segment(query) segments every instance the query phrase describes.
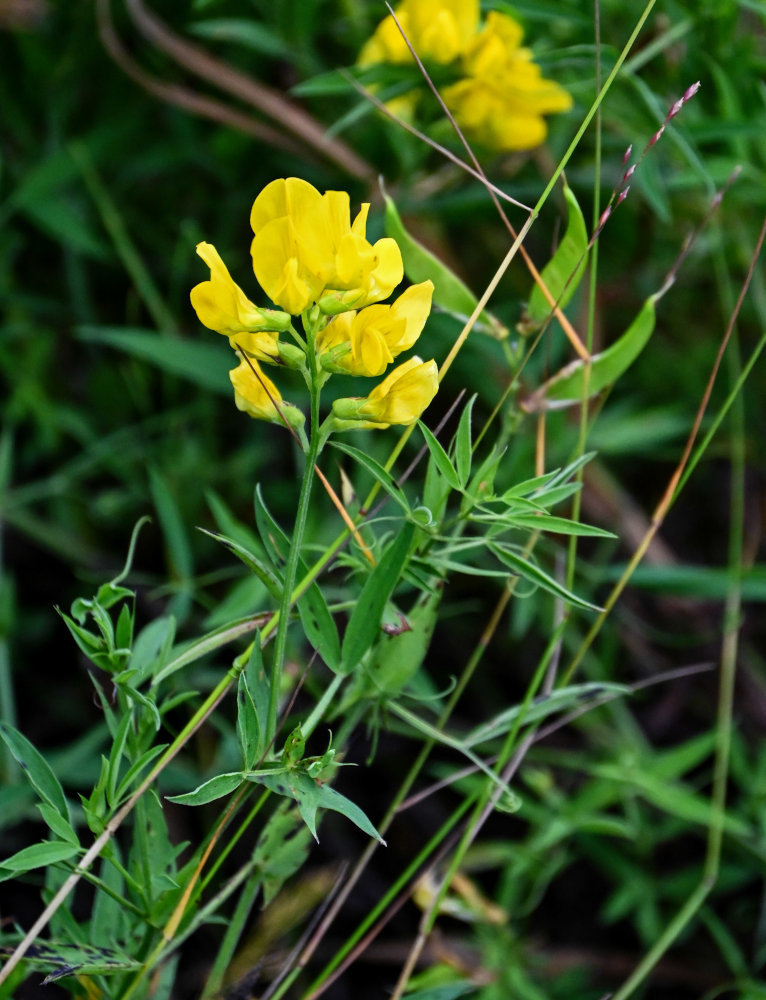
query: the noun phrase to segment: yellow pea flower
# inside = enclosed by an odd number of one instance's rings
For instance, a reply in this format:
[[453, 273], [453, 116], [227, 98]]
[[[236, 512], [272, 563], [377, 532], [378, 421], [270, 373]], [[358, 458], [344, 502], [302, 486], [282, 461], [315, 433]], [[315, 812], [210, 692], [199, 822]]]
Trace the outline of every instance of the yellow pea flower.
[[190, 299], [200, 321], [208, 328], [229, 337], [247, 331], [264, 332], [263, 347], [268, 347], [268, 342], [275, 343], [277, 339], [275, 332], [284, 330], [289, 326], [290, 316], [284, 313], [256, 307], [234, 281], [215, 247], [211, 244], [202, 241], [195, 250], [211, 270], [210, 280], [199, 283], [191, 290]]
[[279, 391], [275, 385], [262, 371], [257, 361], [248, 362], [242, 358], [238, 367], [228, 373], [234, 389], [235, 404], [239, 410], [246, 413], [253, 418], [283, 424], [281, 413], [292, 426], [302, 426], [305, 418], [302, 412], [294, 405], [284, 402]]
[[523, 35], [522, 27], [509, 16], [496, 12], [490, 12], [482, 29], [467, 48], [461, 61], [468, 76], [443, 90], [444, 100], [460, 125], [486, 146], [502, 151], [516, 151], [534, 148], [545, 140], [548, 128], [542, 115], [569, 110], [572, 105], [571, 95], [557, 83], [543, 78], [540, 69], [534, 62], [530, 50], [520, 46]]
[[432, 401], [438, 390], [438, 370], [434, 360], [424, 362], [418, 357], [413, 357], [396, 368], [364, 399], [338, 399], [333, 404], [333, 413], [338, 421], [338, 429], [347, 429], [352, 426], [373, 428], [384, 427], [394, 424], [407, 425], [414, 423]]
[[431, 309], [433, 282], [426, 281], [409, 288], [390, 305], [372, 305], [357, 312], [351, 311], [338, 315], [318, 334], [317, 347], [323, 367], [330, 371], [342, 371], [357, 375], [374, 376], [382, 374], [396, 356], [414, 345], [421, 333]]
[[379, 301], [390, 294], [403, 277], [401, 254], [395, 241], [385, 238], [372, 245], [366, 240], [366, 221], [369, 205], [365, 204], [351, 223], [349, 195], [345, 192], [329, 191], [322, 195], [310, 184], [297, 178], [286, 178], [271, 182], [255, 200], [251, 214], [251, 224], [255, 234], [250, 248], [256, 278], [272, 300], [293, 315], [301, 313], [316, 302], [329, 312], [337, 312]]
[[[403, 30], [419, 57], [424, 60], [440, 64], [448, 64], [459, 57], [477, 30], [479, 17], [479, 0], [404, 0], [395, 10], [396, 16]], [[358, 63], [362, 66], [383, 62], [398, 64], [408, 64], [412, 58], [406, 43], [393, 18], [389, 15], [379, 25], [360, 53]]]

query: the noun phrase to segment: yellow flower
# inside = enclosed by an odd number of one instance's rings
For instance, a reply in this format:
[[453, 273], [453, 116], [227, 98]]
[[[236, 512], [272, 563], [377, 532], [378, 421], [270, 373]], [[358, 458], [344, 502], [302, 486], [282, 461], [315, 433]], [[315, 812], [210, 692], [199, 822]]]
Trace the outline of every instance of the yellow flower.
[[275, 331], [285, 330], [291, 321], [287, 314], [256, 307], [233, 280], [215, 247], [203, 241], [196, 248], [198, 254], [209, 267], [211, 274], [210, 279], [195, 286], [190, 293], [191, 302], [201, 322], [210, 329], [229, 337], [248, 331], [262, 331], [261, 345], [265, 355], [276, 353], [276, 347], [269, 351], [269, 344], [274, 345], [277, 339]]
[[289, 423], [294, 426], [303, 425], [304, 415], [297, 407], [283, 401], [280, 392], [274, 384], [262, 371], [257, 361], [248, 362], [242, 358], [238, 367], [228, 373], [234, 389], [235, 403], [238, 409], [255, 418], [282, 424], [283, 420], [280, 412]]
[[[448, 64], [459, 57], [477, 30], [479, 14], [479, 0], [404, 0], [394, 11], [403, 30], [420, 59], [440, 64]], [[412, 58], [406, 43], [393, 18], [389, 15], [379, 25], [360, 53], [358, 63], [362, 66], [383, 62], [398, 64], [408, 64]]]
[[414, 423], [434, 398], [438, 389], [438, 370], [434, 360], [424, 362], [418, 357], [413, 357], [396, 368], [364, 399], [338, 399], [333, 404], [333, 412], [339, 423], [339, 429], [347, 429], [352, 426], [376, 428], [394, 424], [407, 425]]
[[432, 281], [426, 281], [409, 288], [390, 305], [375, 304], [359, 311], [348, 311], [334, 318], [318, 335], [317, 347], [323, 367], [330, 371], [343, 371], [356, 375], [374, 376], [382, 374], [396, 356], [414, 345], [421, 333], [431, 308], [433, 285]]
[[254, 273], [271, 300], [295, 316], [317, 302], [327, 312], [337, 312], [379, 301], [387, 297], [404, 276], [401, 255], [395, 240], [385, 238], [372, 245], [366, 240], [366, 221], [369, 205], [365, 204], [351, 223], [349, 197], [346, 192], [329, 191], [322, 195], [310, 184], [297, 178], [277, 179], [267, 186], [255, 200], [251, 214], [251, 224], [255, 234], [251, 247]]
[[515, 151], [533, 148], [543, 142], [548, 128], [542, 115], [569, 110], [573, 99], [566, 90], [554, 82], [543, 78], [540, 69], [533, 61], [530, 50], [520, 46], [523, 34], [519, 24], [508, 16], [497, 12], [489, 12], [484, 27], [467, 48], [462, 62], [468, 77], [446, 88], [443, 93], [444, 100], [460, 125], [486, 146], [502, 151]]

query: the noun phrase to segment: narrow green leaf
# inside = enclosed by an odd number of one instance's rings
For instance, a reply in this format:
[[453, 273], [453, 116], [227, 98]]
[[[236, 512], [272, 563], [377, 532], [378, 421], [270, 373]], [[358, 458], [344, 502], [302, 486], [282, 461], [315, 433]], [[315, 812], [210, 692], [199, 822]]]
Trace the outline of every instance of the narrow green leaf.
[[255, 486], [255, 511], [256, 523], [261, 540], [269, 557], [276, 566], [285, 562], [289, 553], [290, 543], [289, 537], [276, 521], [270, 512], [263, 497], [260, 484]]
[[271, 816], [260, 834], [253, 856], [253, 860], [261, 872], [263, 884], [264, 907], [275, 897], [286, 880], [302, 867], [307, 857], [310, 834], [298, 812], [292, 804], [284, 802]]
[[507, 516], [507, 520], [521, 527], [569, 535], [593, 537], [618, 537], [613, 533], [607, 530], [552, 515], [543, 514], [539, 515], [510, 512]]
[[[571, 299], [578, 286], [584, 272], [587, 260], [588, 236], [583, 216], [574, 194], [564, 180], [564, 194], [568, 209], [567, 229], [553, 256], [541, 273], [541, 277], [552, 297], [559, 307], [563, 309]], [[547, 320], [552, 310], [539, 285], [535, 282], [519, 330], [524, 333], [534, 332]]]
[[179, 795], [167, 797], [169, 801], [184, 805], [195, 806], [211, 802], [230, 794], [241, 785], [245, 777], [242, 772], [231, 772], [215, 776], [197, 787], [193, 791]]
[[70, 842], [52, 841], [46, 841], [24, 848], [0, 863], [0, 879], [8, 879], [12, 874], [23, 872], [48, 865], [71, 858], [78, 853], [79, 848]]
[[115, 805], [116, 795], [119, 779], [120, 767], [127, 739], [133, 724], [133, 710], [125, 713], [119, 721], [116, 732], [113, 736], [113, 741], [110, 753], [106, 789], [107, 800], [111, 806]]
[[[637, 358], [648, 342], [654, 329], [656, 314], [655, 305], [660, 296], [658, 292], [646, 300], [637, 316], [623, 335], [607, 349], [591, 359], [590, 370], [587, 376], [587, 398], [597, 394], [617, 380]], [[581, 401], [586, 388], [586, 365], [581, 358], [570, 363], [545, 383], [521, 404], [526, 412], [534, 412], [565, 407]]]
[[473, 406], [478, 394], [474, 394], [467, 403], [462, 412], [455, 438], [455, 458], [461, 489], [466, 487], [470, 473], [472, 461], [472, 436], [471, 419]]
[[[43, 981], [43, 986], [69, 975], [101, 975], [135, 969], [141, 967], [141, 962], [130, 958], [112, 949], [80, 944], [74, 945], [61, 943], [55, 940], [42, 942], [38, 939], [25, 953], [24, 962], [29, 964], [34, 968], [53, 971]], [[10, 945], [0, 946], [0, 955], [6, 957], [10, 955], [13, 949]]]
[[408, 522], [401, 529], [388, 546], [380, 561], [370, 574], [355, 605], [343, 638], [340, 672], [347, 674], [353, 671], [367, 651], [377, 639], [380, 631], [380, 624], [385, 605], [399, 580], [407, 560], [415, 526]]
[[589, 610], [598, 611], [602, 610], [598, 606], [584, 600], [570, 591], [535, 564], [524, 559], [515, 552], [498, 543], [490, 543], [489, 547], [501, 562], [508, 566], [514, 574], [529, 580], [537, 585], [568, 603]]
[[126, 796], [137, 782], [143, 771], [147, 769], [152, 762], [166, 749], [169, 744], [165, 743], [153, 746], [138, 758], [130, 767], [121, 781], [115, 793], [115, 803], [121, 803]]
[[247, 778], [268, 787], [277, 794], [295, 799], [302, 817], [313, 837], [318, 841], [316, 826], [316, 814], [319, 807], [339, 812], [348, 818], [364, 832], [385, 845], [383, 840], [363, 811], [350, 800], [333, 789], [326, 783], [318, 782], [303, 770], [283, 768], [272, 772], [252, 772]]
[[60, 816], [69, 822], [69, 811], [61, 784], [48, 763], [27, 738], [6, 722], [0, 722], [0, 734], [13, 756], [24, 771], [28, 779], [39, 796], [53, 807]]
[[[330, 669], [336, 672], [340, 669], [341, 655], [340, 641], [337, 629], [321, 589], [315, 581], [297, 603], [298, 611], [304, 631], [308, 640]], [[307, 571], [306, 564], [300, 559], [299, 568], [303, 576]]]
[[[418, 283], [430, 279], [434, 285], [433, 302], [441, 308], [462, 318], [471, 316], [479, 301], [464, 282], [430, 251], [411, 236], [404, 226], [394, 202], [388, 195], [384, 194], [386, 204], [385, 217], [386, 235], [396, 240], [401, 250], [405, 273], [411, 282]], [[508, 336], [509, 330], [485, 309], [480, 315], [475, 328], [489, 334], [498, 339], [503, 339]]]
[[406, 497], [389, 472], [373, 458], [359, 449], [339, 441], [332, 441], [330, 445], [347, 454], [366, 469], [380, 485], [397, 503], [406, 513], [410, 515], [410, 506]]
[[164, 337], [154, 332], [136, 328], [80, 325], [74, 329], [79, 339], [105, 345], [147, 362], [164, 371], [193, 383], [206, 391], [213, 391], [229, 397], [231, 393], [231, 386], [226, 374], [228, 369], [232, 367], [233, 356], [231, 350], [214, 338], [206, 339], [185, 339]]
[[261, 744], [261, 732], [257, 712], [248, 685], [246, 673], [242, 672], [239, 677], [237, 700], [237, 731], [243, 758], [243, 769], [247, 770], [252, 768], [258, 759], [259, 751]]
[[188, 30], [191, 34], [214, 41], [231, 42], [272, 58], [289, 57], [290, 50], [285, 41], [278, 33], [255, 20], [247, 18], [212, 18], [188, 24]]
[[[632, 694], [631, 687], [609, 682], [588, 682], [555, 689], [549, 694], [535, 697], [524, 713], [524, 721], [526, 725], [539, 722], [551, 715], [567, 711], [574, 707], [583, 705], [606, 696], [611, 698]], [[499, 714], [463, 737], [463, 742], [471, 747], [504, 735], [508, 733], [525, 706], [515, 705]]]
[[418, 425], [422, 433], [435, 464], [439, 471], [450, 486], [458, 491], [462, 488], [460, 478], [446, 451], [436, 437], [424, 423], [418, 420]]
[[200, 531], [223, 545], [249, 568], [266, 587], [269, 592], [275, 599], [280, 600], [282, 592], [282, 581], [278, 575], [261, 557], [233, 539], [225, 535], [199, 527]]
[[51, 806], [47, 803], [41, 803], [37, 806], [46, 824], [59, 839], [79, 848], [79, 839], [73, 827]]
[[249, 659], [245, 669], [245, 673], [248, 689], [253, 701], [259, 728], [259, 738], [256, 761], [267, 751], [266, 738], [269, 702], [270, 682], [263, 660], [261, 633], [257, 631], [253, 642]]

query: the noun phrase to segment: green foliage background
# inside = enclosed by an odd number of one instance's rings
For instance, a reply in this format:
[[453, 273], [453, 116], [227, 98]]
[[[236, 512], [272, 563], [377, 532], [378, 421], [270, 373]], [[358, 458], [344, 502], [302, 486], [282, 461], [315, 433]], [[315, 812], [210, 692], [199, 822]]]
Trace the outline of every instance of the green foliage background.
[[[14, 22], [10, 4], [0, 4], [0, 264], [2, 412], [0, 443], [0, 705], [2, 716], [44, 749], [72, 794], [96, 781], [103, 740], [83, 664], [55, 611], [117, 573], [137, 518], [151, 512], [154, 524], [141, 535], [130, 583], [139, 591], [139, 619], [171, 611], [189, 636], [257, 607], [266, 592], [194, 526], [214, 529], [222, 508], [249, 525], [256, 481], [279, 519], [289, 524], [295, 503], [297, 460], [278, 429], [250, 423], [231, 406], [226, 345], [200, 326], [188, 303], [188, 289], [205, 275], [193, 245], [213, 241], [248, 292], [248, 211], [254, 195], [274, 177], [294, 175], [375, 203], [371, 229], [382, 227], [382, 204], [373, 180], [379, 172], [413, 231], [480, 293], [508, 247], [507, 237], [484, 190], [374, 112], [349, 90], [319, 94], [305, 82], [350, 63], [385, 10], [378, 3], [349, 0], [200, 0], [154, 8], [173, 30], [296, 102], [346, 144], [369, 166], [369, 184], [293, 134], [286, 149], [160, 101], [127, 77], [103, 48], [92, 3], [29, 4]], [[625, 147], [643, 148], [687, 86], [700, 79], [703, 87], [647, 157], [600, 239], [596, 335], [601, 345], [613, 342], [664, 278], [685, 239], [737, 165], [743, 170], [659, 306], [657, 330], [649, 347], [607, 400], [588, 444], [599, 456], [585, 495], [584, 520], [614, 530], [624, 543], [598, 540], [582, 549], [577, 592], [600, 601], [627, 558], [631, 536], [658, 500], [680, 454], [751, 256], [766, 203], [766, 5], [758, 0], [659, 3], [602, 108], [602, 193], [620, 180]], [[507, 825], [496, 820], [474, 852], [474, 872], [485, 893], [512, 915], [507, 925], [446, 929], [472, 949], [469, 965], [493, 973], [481, 997], [599, 997], [625, 976], [695, 886], [703, 853], [717, 686], [714, 672], [663, 684], [595, 711], [533, 751], [519, 778], [524, 810]], [[645, 997], [765, 997], [766, 919], [763, 908], [766, 681], [763, 648], [766, 583], [762, 543], [766, 379], [761, 361], [673, 510], [658, 547], [633, 582], [584, 665], [586, 680], [631, 683], [679, 666], [718, 660], [723, 604], [729, 589], [730, 464], [745, 461], [744, 536], [739, 569], [744, 597], [728, 820], [720, 885], [645, 992]], [[520, 200], [533, 203], [593, 99], [596, 83], [593, 13], [588, 3], [488, 3], [519, 15], [546, 74], [571, 89], [576, 109], [553, 120], [548, 144], [530, 155], [484, 161], [489, 177]], [[460, 712], [461, 723], [476, 726], [503, 705], [520, 702], [550, 627], [546, 605], [533, 599], [514, 603]], [[435, 641], [429, 677], [442, 690], [474, 648], [495, 599], [493, 585], [467, 580], [450, 593], [450, 613]], [[486, 417], [504, 389], [507, 371], [498, 343], [472, 335], [427, 417], [432, 428], [461, 389], [478, 393], [477, 412]], [[154, 77], [251, 111], [182, 68], [140, 35], [125, 8], [115, 3], [110, 16], [131, 57]], [[763, 267], [757, 269], [707, 422], [766, 326]], [[31, 811], [11, 755], [2, 756], [2, 856], [22, 848]], [[633, 0], [603, 0], [600, 6], [602, 76], [606, 75], [644, 7]], [[591, 128], [567, 168], [567, 180], [590, 219], [598, 149]], [[534, 424], [530, 418], [513, 424], [506, 485], [534, 475]], [[513, 327], [530, 292], [530, 277], [518, 262], [504, 279], [491, 308]], [[577, 421], [568, 413], [547, 418], [547, 467], [565, 464], [577, 442]], [[532, 388], [571, 357], [559, 330], [546, 337], [522, 377]], [[540, 265], [548, 259], [562, 221], [563, 199], [551, 199], [525, 246]], [[383, 777], [371, 795], [362, 777], [344, 777], [344, 788], [376, 820], [392, 779]], [[338, 531], [337, 515], [322, 496], [311, 513], [310, 538], [321, 549]], [[443, 358], [460, 325], [442, 315], [427, 327], [428, 355]], [[385, 774], [398, 768], [408, 745], [393, 724], [375, 765]], [[384, 461], [392, 440], [369, 434], [355, 443]], [[35, 912], [34, 896], [14, 898], [14, 917], [25, 924]], [[442, 817], [435, 804], [410, 832], [417, 839]], [[352, 851], [345, 834], [335, 832], [323, 857]], [[391, 842], [392, 868], [408, 853], [406, 832]], [[199, 749], [198, 772], [215, 749], [212, 734]], [[568, 312], [584, 326], [585, 296], [579, 295]], [[383, 862], [366, 891], [372, 895], [389, 872]], [[580, 622], [566, 640], [572, 653], [586, 628]], [[194, 776], [178, 766], [174, 781], [193, 788]]]

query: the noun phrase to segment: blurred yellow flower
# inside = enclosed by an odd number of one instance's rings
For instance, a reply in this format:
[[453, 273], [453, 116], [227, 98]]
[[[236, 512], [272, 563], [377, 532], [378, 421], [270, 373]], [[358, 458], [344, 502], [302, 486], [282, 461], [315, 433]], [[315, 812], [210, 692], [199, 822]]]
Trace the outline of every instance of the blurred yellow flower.
[[393, 424], [408, 425], [416, 421], [434, 398], [438, 390], [438, 370], [434, 360], [423, 362], [417, 355], [396, 368], [364, 399], [338, 399], [333, 404], [333, 413], [342, 422], [360, 421], [359, 427], [385, 427]]
[[[479, 25], [478, 3], [467, 0], [405, 0], [396, 10], [398, 20], [416, 52], [424, 61], [454, 65], [456, 82], [443, 88], [442, 95], [447, 106], [463, 129], [473, 138], [489, 148], [504, 152], [530, 149], [543, 142], [548, 134], [544, 115], [570, 110], [573, 98], [558, 83], [544, 79], [529, 49], [522, 47], [523, 29], [511, 16], [495, 11], [489, 12], [483, 25]], [[412, 57], [393, 19], [390, 15], [379, 26], [361, 51], [358, 62], [362, 67], [377, 63], [407, 64]], [[415, 95], [411, 92], [395, 99], [406, 110], [402, 117], [412, 117]]]
[[515, 151], [533, 148], [545, 140], [548, 128], [542, 115], [569, 110], [573, 101], [568, 92], [555, 82], [544, 79], [529, 50], [520, 46], [523, 35], [521, 26], [508, 16], [497, 12], [489, 12], [483, 30], [472, 40], [463, 57], [463, 65], [468, 77], [446, 88], [443, 93], [445, 102], [460, 124], [486, 146], [502, 151]]
[[303, 425], [304, 415], [297, 407], [283, 401], [280, 392], [274, 384], [262, 371], [257, 361], [248, 362], [242, 358], [238, 367], [228, 373], [234, 389], [236, 407], [252, 417], [278, 423], [284, 423], [281, 414], [293, 426]]
[[351, 223], [349, 195], [345, 192], [329, 191], [322, 195], [309, 183], [297, 178], [286, 178], [271, 182], [256, 199], [251, 212], [251, 223], [254, 233], [251, 250], [255, 275], [264, 290], [275, 303], [295, 316], [317, 302], [327, 312], [337, 312], [379, 301], [387, 297], [404, 276], [401, 255], [395, 240], [384, 238], [371, 245], [366, 238], [366, 221], [369, 205], [365, 204]]
[[[211, 244], [203, 242], [196, 247], [196, 252], [210, 268], [211, 276], [209, 280], [200, 283], [193, 288], [190, 294], [191, 303], [203, 325], [228, 337], [247, 331], [281, 331], [286, 329], [290, 322], [290, 317], [284, 313], [258, 308], [246, 296], [242, 290], [234, 281], [215, 247]], [[263, 344], [269, 339], [267, 334]]]
[[349, 311], [336, 316], [317, 336], [317, 347], [323, 367], [330, 371], [343, 371], [356, 375], [374, 376], [382, 374], [396, 356], [413, 346], [419, 337], [430, 312], [434, 284], [429, 280], [410, 287], [390, 305], [375, 304], [359, 311]]
[[[440, 64], [448, 64], [460, 56], [468, 42], [477, 30], [479, 17], [479, 0], [404, 0], [395, 10], [396, 16], [403, 30], [419, 57], [424, 60]], [[406, 43], [393, 18], [389, 15], [379, 25], [360, 53], [358, 62], [361, 67], [382, 62], [408, 64], [412, 58]]]

